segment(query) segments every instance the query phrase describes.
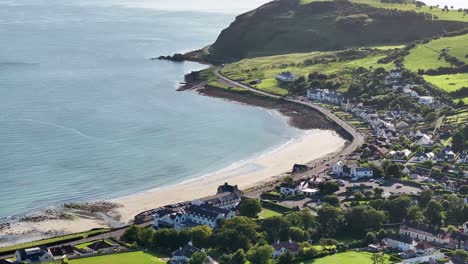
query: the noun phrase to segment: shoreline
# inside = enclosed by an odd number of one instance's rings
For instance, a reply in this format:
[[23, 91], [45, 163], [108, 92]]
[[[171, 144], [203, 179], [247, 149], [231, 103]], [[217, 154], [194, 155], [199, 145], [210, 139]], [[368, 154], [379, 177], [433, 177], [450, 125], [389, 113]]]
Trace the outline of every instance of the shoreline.
[[13, 223], [5, 230], [0, 230], [0, 235], [6, 234], [6, 239], [0, 240], [1, 247], [53, 236], [87, 231], [93, 228], [100, 228], [119, 227], [131, 223], [136, 215], [142, 212], [166, 205], [195, 199], [215, 194], [216, 188], [226, 182], [239, 185], [240, 189], [256, 188], [286, 175], [295, 163], [312, 163], [340, 152], [346, 147], [348, 141], [338, 134], [328, 122], [316, 111], [305, 106], [281, 100], [276, 100], [250, 93], [238, 93], [215, 88], [205, 87], [204, 83], [188, 82], [184, 90], [191, 90], [203, 95], [270, 110], [276, 111], [283, 118], [287, 118], [289, 125], [304, 131], [303, 135], [293, 139], [272, 150], [258, 154], [251, 158], [235, 162], [223, 169], [178, 183], [163, 187], [148, 190], [127, 196], [105, 200], [118, 205], [110, 211], [104, 212], [94, 212], [74, 210], [57, 209], [58, 214], [69, 214], [73, 215], [73, 220], [48, 218], [42, 221], [32, 222], [17, 221]]

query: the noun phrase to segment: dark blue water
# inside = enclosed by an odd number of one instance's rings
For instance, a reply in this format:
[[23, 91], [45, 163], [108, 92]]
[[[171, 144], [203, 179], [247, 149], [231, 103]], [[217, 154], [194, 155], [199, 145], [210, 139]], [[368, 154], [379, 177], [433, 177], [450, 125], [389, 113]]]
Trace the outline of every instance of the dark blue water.
[[148, 1], [113, 2], [109, 1], [0, 0], [0, 217], [22, 213], [56, 203], [72, 200], [82, 201], [117, 197], [182, 181], [223, 168], [239, 160], [249, 158], [275, 148], [301, 133], [287, 126], [286, 122], [276, 114], [260, 109], [197, 95], [193, 92], [176, 92], [177, 84], [186, 72], [204, 67], [195, 63], [177, 63], [150, 61], [151, 57], [195, 49], [212, 43], [220, 31], [234, 19], [235, 14], [197, 11], [167, 11], [155, 9], [156, 0], [147, 8]]

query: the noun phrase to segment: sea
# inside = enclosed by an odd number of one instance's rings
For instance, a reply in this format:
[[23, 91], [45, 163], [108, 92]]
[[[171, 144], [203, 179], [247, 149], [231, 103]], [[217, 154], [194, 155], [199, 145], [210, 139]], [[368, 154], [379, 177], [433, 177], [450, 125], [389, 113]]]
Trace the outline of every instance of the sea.
[[220, 31], [228, 26], [238, 14], [254, 8], [268, 1], [246, 0], [0, 0], [0, 219], [71, 201], [91, 201], [121, 197], [193, 179], [274, 150], [305, 133], [289, 126], [286, 119], [276, 112], [199, 95], [194, 91], [176, 92], [185, 73], [208, 66], [191, 62], [179, 63], [149, 60], [150, 58], [198, 49], [214, 42]]

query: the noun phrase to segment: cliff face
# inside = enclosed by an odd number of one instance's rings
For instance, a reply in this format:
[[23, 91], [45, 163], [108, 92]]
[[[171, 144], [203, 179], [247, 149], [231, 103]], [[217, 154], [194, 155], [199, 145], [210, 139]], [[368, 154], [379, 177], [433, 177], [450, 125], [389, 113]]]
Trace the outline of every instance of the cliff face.
[[447, 32], [464, 29], [468, 24], [461, 22], [432, 20], [432, 15], [414, 12], [375, 8], [367, 5], [351, 3], [343, 0], [338, 1], [312, 2], [308, 4], [300, 4], [298, 0], [277, 0], [264, 5], [257, 9], [241, 15], [226, 29], [222, 31], [215, 43], [210, 48], [210, 59], [220, 61], [231, 61], [249, 57], [263, 56], [298, 52], [332, 50], [342, 49], [357, 46], [399, 43], [423, 39]]

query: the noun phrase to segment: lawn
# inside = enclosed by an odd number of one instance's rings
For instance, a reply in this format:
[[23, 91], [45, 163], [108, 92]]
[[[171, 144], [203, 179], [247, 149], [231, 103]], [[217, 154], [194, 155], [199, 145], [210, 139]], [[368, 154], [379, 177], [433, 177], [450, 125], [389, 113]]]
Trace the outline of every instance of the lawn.
[[432, 76], [424, 75], [424, 78], [426, 81], [431, 83], [448, 92], [452, 92], [458, 90], [463, 87], [468, 87], [468, 73], [463, 73], [465, 74], [458, 74], [444, 75]]
[[468, 43], [468, 34], [464, 35], [437, 39], [438, 40], [433, 40], [426, 44], [419, 45], [411, 50], [409, 55], [405, 57], [404, 65], [408, 69], [414, 71], [421, 69], [427, 70], [428, 69], [435, 69], [439, 67], [450, 67], [450, 64], [446, 62], [443, 58], [439, 59], [438, 60], [441, 49], [447, 49], [447, 54], [453, 56], [462, 61], [468, 62], [468, 49], [466, 49], [466, 43]]
[[348, 251], [348, 252], [341, 253], [321, 258], [303, 262], [299, 262], [302, 264], [372, 264], [371, 258], [372, 254], [373, 253], [363, 252]]
[[126, 253], [116, 254], [101, 256], [71, 260], [70, 261], [71, 264], [132, 264], [136, 263], [141, 264], [165, 264], [166, 262], [151, 254], [140, 251], [132, 252]]
[[275, 216], [281, 216], [282, 214], [280, 213], [269, 209], [263, 208], [261, 213], [259, 214], [259, 218], [262, 219], [269, 218]]
[[41, 240], [37, 241], [20, 244], [12, 246], [4, 247], [0, 248], [0, 253], [4, 252], [13, 251], [17, 249], [34, 247], [39, 246], [55, 243], [66, 240], [75, 239], [87, 238], [90, 235], [100, 234], [109, 231], [109, 229], [101, 229], [97, 230], [94, 230], [86, 232], [73, 234], [62, 236], [51, 238]]

